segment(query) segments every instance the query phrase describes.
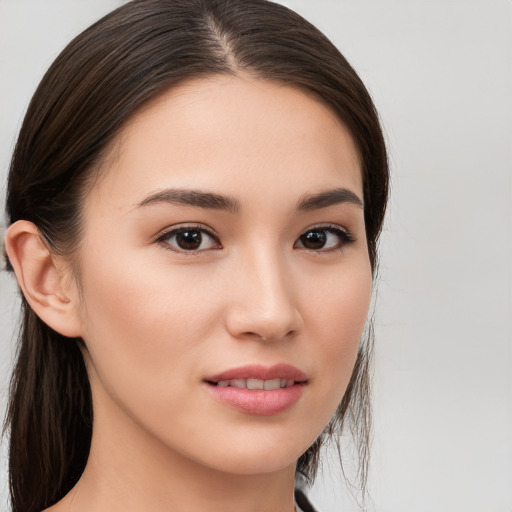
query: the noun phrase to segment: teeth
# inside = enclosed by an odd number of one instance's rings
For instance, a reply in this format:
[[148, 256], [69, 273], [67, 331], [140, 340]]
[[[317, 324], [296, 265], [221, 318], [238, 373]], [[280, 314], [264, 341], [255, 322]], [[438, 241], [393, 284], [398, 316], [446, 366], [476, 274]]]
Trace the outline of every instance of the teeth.
[[264, 380], [252, 378], [247, 379], [239, 379], [225, 380], [217, 382], [217, 387], [229, 387], [244, 388], [252, 390], [274, 390], [293, 386], [295, 382], [293, 379], [278, 378], [269, 380]]
[[258, 379], [247, 379], [247, 388], [250, 389], [264, 389], [264, 385], [265, 381]]
[[266, 390], [270, 390], [279, 389], [281, 386], [281, 379], [277, 378], [278, 379], [268, 380], [264, 381], [264, 389]]

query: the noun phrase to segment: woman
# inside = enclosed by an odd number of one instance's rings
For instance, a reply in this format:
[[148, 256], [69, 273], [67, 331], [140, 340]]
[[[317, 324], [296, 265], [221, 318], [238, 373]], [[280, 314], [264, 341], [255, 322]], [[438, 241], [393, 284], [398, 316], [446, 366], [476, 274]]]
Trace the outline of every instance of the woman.
[[29, 106], [12, 159], [7, 192], [8, 228], [5, 240], [9, 268], [14, 270], [23, 295], [23, 322], [9, 408], [11, 497], [14, 511], [172, 510], [177, 511], [275, 511], [312, 510], [301, 491], [294, 489], [297, 476], [313, 481], [323, 441], [349, 425], [359, 444], [362, 489], [365, 484], [369, 421], [368, 373], [372, 339], [363, 337], [376, 263], [376, 247], [387, 200], [388, 172], [384, 142], [371, 98], [350, 65], [320, 32], [287, 8], [262, 0], [135, 0], [106, 16], [72, 41], [47, 72]]

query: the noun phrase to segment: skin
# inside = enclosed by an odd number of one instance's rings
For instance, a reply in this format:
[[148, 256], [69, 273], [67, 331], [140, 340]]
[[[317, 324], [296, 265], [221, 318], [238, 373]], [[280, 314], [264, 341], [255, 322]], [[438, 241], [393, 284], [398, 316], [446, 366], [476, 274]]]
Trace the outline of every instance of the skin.
[[[348, 201], [300, 212], [296, 204], [306, 196], [343, 187], [362, 199], [361, 168], [356, 148], [347, 129], [329, 108], [305, 93], [291, 87], [243, 76], [220, 76], [190, 82], [168, 92], [139, 113], [123, 128], [100, 176], [84, 202], [84, 237], [78, 250], [79, 276], [73, 279], [71, 264], [51, 254], [32, 224], [22, 221], [9, 228], [5, 244], [21, 285], [32, 307], [47, 323], [67, 336], [81, 336], [93, 394], [94, 424], [90, 458], [81, 480], [65, 499], [48, 510], [55, 512], [137, 511], [212, 512], [292, 512], [295, 462], [323, 430], [342, 398], [351, 375], [371, 296], [372, 281], [362, 207]], [[307, 383], [298, 402], [283, 412], [268, 416], [249, 414], [225, 405], [205, 390], [204, 378], [245, 364], [289, 363], [307, 374]], [[238, 202], [238, 212], [159, 201], [139, 206], [150, 195], [168, 188], [192, 189], [230, 196]], [[161, 238], [162, 232], [185, 225], [208, 229], [216, 239], [204, 235], [199, 250], [180, 251], [175, 237]], [[300, 243], [302, 233], [323, 231], [328, 245], [314, 251]], [[347, 242], [335, 232], [325, 232], [327, 224], [349, 232], [355, 241]]]

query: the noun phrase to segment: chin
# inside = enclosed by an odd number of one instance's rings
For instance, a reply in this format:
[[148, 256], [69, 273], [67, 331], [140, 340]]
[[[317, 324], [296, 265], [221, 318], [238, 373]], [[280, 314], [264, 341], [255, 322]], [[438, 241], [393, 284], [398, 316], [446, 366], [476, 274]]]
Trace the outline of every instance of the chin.
[[212, 447], [208, 450], [204, 450], [196, 460], [203, 465], [225, 473], [244, 475], [275, 473], [291, 468], [294, 470], [298, 459], [314, 441], [310, 439], [305, 440], [296, 432], [292, 433], [288, 430], [285, 434], [286, 439], [282, 436], [278, 438], [253, 431], [248, 435], [239, 437], [227, 436], [223, 439], [218, 439], [212, 443]]
[[291, 468], [295, 468], [299, 455], [295, 453], [280, 453], [275, 448], [262, 453], [234, 453], [229, 455], [225, 455], [223, 460], [216, 459], [212, 464], [213, 468], [223, 473], [235, 474], [240, 476], [247, 475], [261, 475], [281, 472]]

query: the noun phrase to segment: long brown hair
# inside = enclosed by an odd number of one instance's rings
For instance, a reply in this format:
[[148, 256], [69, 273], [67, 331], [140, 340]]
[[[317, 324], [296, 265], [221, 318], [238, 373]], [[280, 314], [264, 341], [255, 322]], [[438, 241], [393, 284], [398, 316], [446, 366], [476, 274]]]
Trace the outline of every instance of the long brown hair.
[[[108, 14], [74, 39], [57, 58], [43, 78], [28, 107], [11, 162], [7, 193], [7, 225], [22, 219], [34, 222], [55, 252], [72, 258], [80, 241], [82, 200], [90, 178], [99, 170], [103, 155], [122, 126], [150, 100], [187, 79], [242, 72], [301, 88], [327, 104], [348, 127], [359, 150], [363, 171], [364, 209], [369, 256], [374, 274], [377, 262], [377, 242], [382, 225], [388, 193], [388, 170], [385, 144], [372, 99], [352, 67], [328, 39], [311, 24], [287, 8], [265, 0], [134, 0]], [[62, 499], [78, 480], [86, 464], [91, 439], [93, 411], [89, 383], [80, 348], [82, 340], [65, 338], [40, 321], [22, 296], [22, 319], [17, 360], [12, 379], [6, 426], [10, 436], [9, 467], [11, 500], [14, 512], [39, 512]], [[362, 342], [349, 386], [329, 426], [300, 458], [296, 468], [311, 481], [315, 476], [324, 439], [347, 428], [353, 433], [359, 451], [361, 487], [366, 485], [370, 423], [369, 387], [372, 336]]]

